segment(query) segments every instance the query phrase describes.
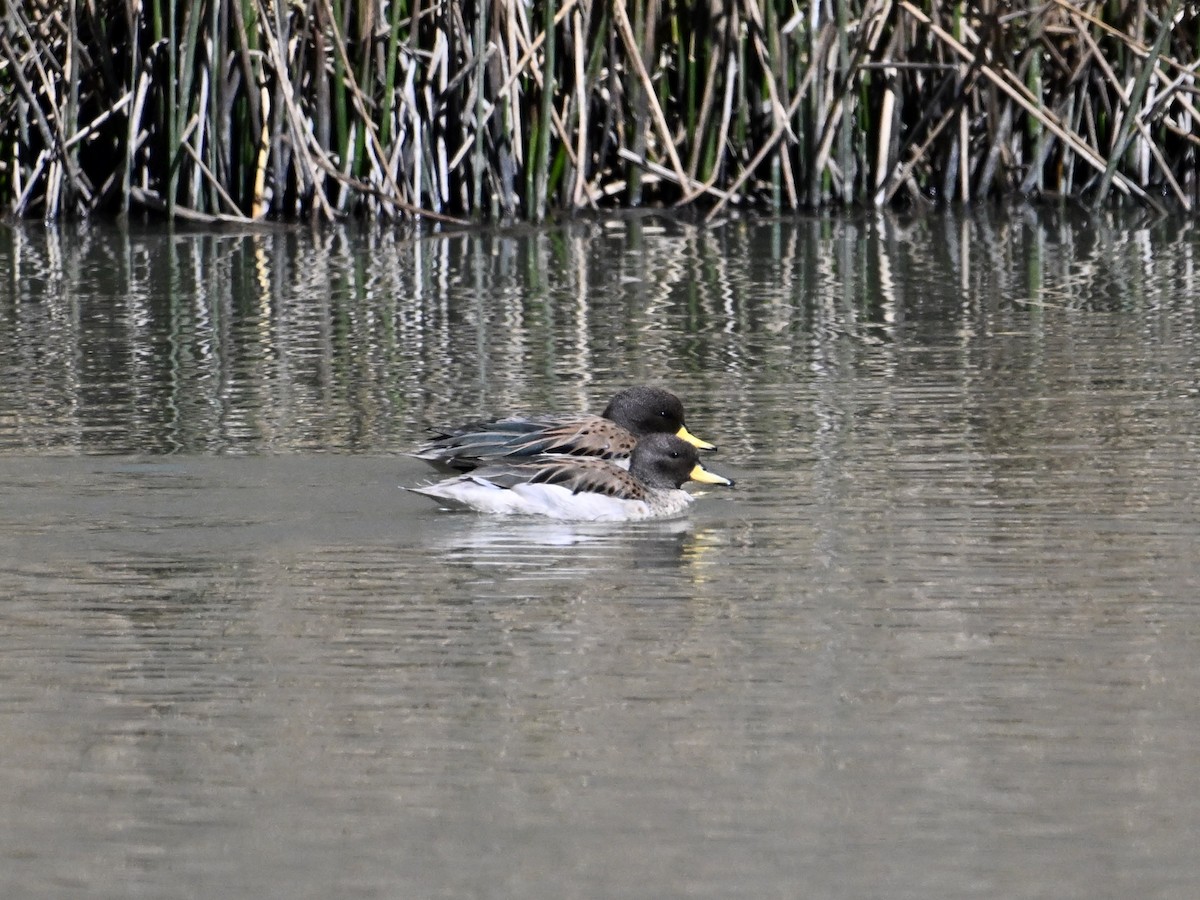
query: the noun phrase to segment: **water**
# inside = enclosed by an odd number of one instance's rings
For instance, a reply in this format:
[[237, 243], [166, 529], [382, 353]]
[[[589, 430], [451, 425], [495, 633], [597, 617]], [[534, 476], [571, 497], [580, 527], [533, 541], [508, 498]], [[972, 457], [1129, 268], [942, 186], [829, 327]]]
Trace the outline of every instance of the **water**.
[[[0, 780], [0, 894], [6, 897], [712, 897], [1192, 897], [1199, 875], [1200, 769], [1194, 761], [1200, 718], [1197, 237], [1191, 222], [1022, 212], [725, 222], [708, 231], [649, 215], [508, 232], [435, 236], [280, 229], [251, 234], [13, 228], [0, 232], [0, 678], [5, 770]], [[434, 475], [404, 455], [428, 426], [493, 410], [601, 408], [618, 386], [663, 382], [686, 399], [691, 430], [722, 445], [711, 466], [739, 479], [736, 490], [707, 489], [684, 520], [621, 526], [508, 521], [448, 512], [397, 488]]]

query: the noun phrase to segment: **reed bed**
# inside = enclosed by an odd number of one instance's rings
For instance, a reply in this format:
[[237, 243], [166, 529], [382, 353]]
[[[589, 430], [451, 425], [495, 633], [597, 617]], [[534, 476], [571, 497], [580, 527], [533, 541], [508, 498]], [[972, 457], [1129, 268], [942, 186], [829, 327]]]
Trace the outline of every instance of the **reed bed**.
[[1018, 193], [1191, 210], [1197, 199], [1197, 46], [1200, 34], [1194, 2], [1154, 0], [1131, 4], [1051, 0], [1022, 9], [995, 1], [949, 4], [911, 0], [715, 0], [699, 5], [671, 0], [540, 0], [534, 2], [451, 0], [9, 0], [0, 23], [0, 196], [11, 215], [53, 217], [99, 213], [150, 214], [201, 221], [347, 217], [512, 220], [619, 205], [695, 206], [711, 217], [732, 206], [769, 210], [983, 201]]

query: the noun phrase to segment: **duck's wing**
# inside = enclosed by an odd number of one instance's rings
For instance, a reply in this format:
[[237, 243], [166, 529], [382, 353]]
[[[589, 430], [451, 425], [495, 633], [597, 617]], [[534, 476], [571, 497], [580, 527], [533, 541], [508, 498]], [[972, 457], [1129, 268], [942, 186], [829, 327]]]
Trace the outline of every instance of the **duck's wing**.
[[473, 477], [509, 489], [525, 485], [555, 485], [571, 491], [573, 495], [592, 494], [622, 500], [646, 501], [650, 495], [649, 489], [627, 471], [608, 461], [597, 459], [546, 455], [530, 462], [505, 465], [490, 465], [474, 470]]
[[438, 438], [419, 448], [413, 455], [430, 462], [454, 465], [466, 469], [474, 468], [490, 460], [509, 459], [527, 459], [548, 454], [562, 454], [579, 457], [627, 459], [637, 439], [627, 430], [600, 416], [586, 415], [582, 416], [547, 416], [474, 422], [454, 429], [440, 429]]

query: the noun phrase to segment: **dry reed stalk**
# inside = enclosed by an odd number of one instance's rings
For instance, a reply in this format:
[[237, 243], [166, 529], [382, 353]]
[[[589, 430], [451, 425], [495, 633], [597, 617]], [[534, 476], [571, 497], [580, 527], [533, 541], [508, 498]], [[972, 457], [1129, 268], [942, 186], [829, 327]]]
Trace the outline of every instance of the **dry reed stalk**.
[[[778, 126], [756, 155], [733, 182], [731, 186], [726, 192], [730, 197], [750, 177], [757, 167], [785, 136], [785, 129]], [[813, 64], [806, 73], [786, 111], [785, 122], [794, 116], [807, 95], [806, 90], [817, 74], [817, 64]], [[824, 34], [823, 42], [819, 47], [818, 59], [822, 56], [833, 39], [833, 32], [827, 29]], [[706, 216], [704, 221], [711, 221], [720, 213], [727, 199], [723, 198]]]
[[654, 123], [664, 150], [669, 158], [672, 170], [679, 184], [684, 186], [688, 181], [681, 162], [678, 156], [670, 130], [653, 88], [653, 84], [636, 43], [632, 28], [625, 10], [624, 0], [618, 0], [613, 5], [614, 18], [635, 73], [642, 87]]
[[[353, 73], [353, 68], [348, 57], [344, 39], [338, 29], [337, 23], [333, 22], [334, 43], [355, 110], [358, 114], [361, 126], [365, 129], [371, 149], [377, 161], [385, 159], [386, 155], [366, 106], [363, 94]], [[384, 165], [379, 170], [384, 174], [387, 185], [392, 193], [387, 202], [414, 215], [422, 214], [420, 209], [403, 201], [400, 187], [391, 177], [390, 173]], [[323, 5], [332, 22], [333, 10], [329, 0], [322, 0]], [[349, 159], [345, 163], [347, 168], [343, 178], [349, 179]]]
[[583, 21], [578, 9], [572, 11], [572, 32], [574, 44], [574, 74], [577, 112], [575, 166], [572, 193], [572, 208], [577, 209], [585, 205], [595, 206], [594, 199], [590, 192], [586, 190], [586, 162], [588, 158], [588, 115], [586, 97], [586, 78], [584, 64]]
[[1096, 197], [1096, 203], [1100, 204], [1104, 202], [1116, 176], [1116, 169], [1119, 159], [1123, 156], [1135, 129], [1137, 115], [1136, 110], [1147, 90], [1171, 28], [1180, 8], [1181, 0], [1171, 0], [1171, 4], [1165, 16], [1154, 44], [1151, 49], [1138, 74], [1128, 99], [1128, 112], [1123, 118], [1117, 133], [1113, 149], [1105, 168]]
[[[1107, 162], [1100, 152], [1063, 127], [1053, 116], [1039, 106], [1035, 98], [1028, 97], [1022, 85], [1011, 83], [1011, 74], [1006, 70], [999, 72], [989, 65], [980, 65], [979, 70], [981, 74], [1018, 104], [1026, 113], [1040, 121], [1042, 125], [1068, 144], [1091, 165], [1101, 173], [1105, 170]], [[938, 26], [908, 0], [901, 0], [900, 5], [910, 16], [928, 27], [933, 34], [964, 60], [972, 60], [975, 54]], [[1141, 188], [1122, 175], [1114, 174], [1113, 181], [1118, 188], [1137, 197], [1150, 205], [1154, 205], [1152, 200]]]
[[[1191, 211], [1192, 204], [1172, 172], [1170, 166], [1158, 146], [1153, 140], [1146, 125], [1139, 116], [1131, 114], [1126, 119], [1133, 122], [1149, 153], [1154, 157], [1165, 179], [1175, 195], [1176, 199], [1185, 211]], [[1129, 95], [1089, 32], [1077, 21], [1075, 25], [1080, 40], [1087, 46], [1096, 65], [1103, 71], [1117, 98], [1126, 110], [1132, 110], [1136, 105], [1134, 98]]]

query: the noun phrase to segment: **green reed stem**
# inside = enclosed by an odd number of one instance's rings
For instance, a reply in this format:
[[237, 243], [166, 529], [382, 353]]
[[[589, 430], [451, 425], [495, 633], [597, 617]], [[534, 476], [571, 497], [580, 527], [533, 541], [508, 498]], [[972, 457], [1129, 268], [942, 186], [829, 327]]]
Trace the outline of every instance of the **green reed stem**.
[[485, 48], [490, 4], [485, 2], [480, 4], [479, 13], [476, 18], [474, 40], [476, 88], [474, 110], [474, 136], [471, 191], [472, 207], [478, 214], [481, 210], [484, 178], [486, 169], [485, 154], [485, 141], [486, 129], [484, 121], [485, 102], [484, 89], [486, 74], [486, 63]]
[[536, 162], [536, 204], [533, 217], [539, 223], [545, 219], [548, 196], [548, 173], [550, 158], [550, 143], [555, 85], [555, 46], [554, 19], [557, 7], [556, 0], [543, 0], [545, 5], [543, 26], [545, 35], [541, 99], [539, 114], [539, 126]]

